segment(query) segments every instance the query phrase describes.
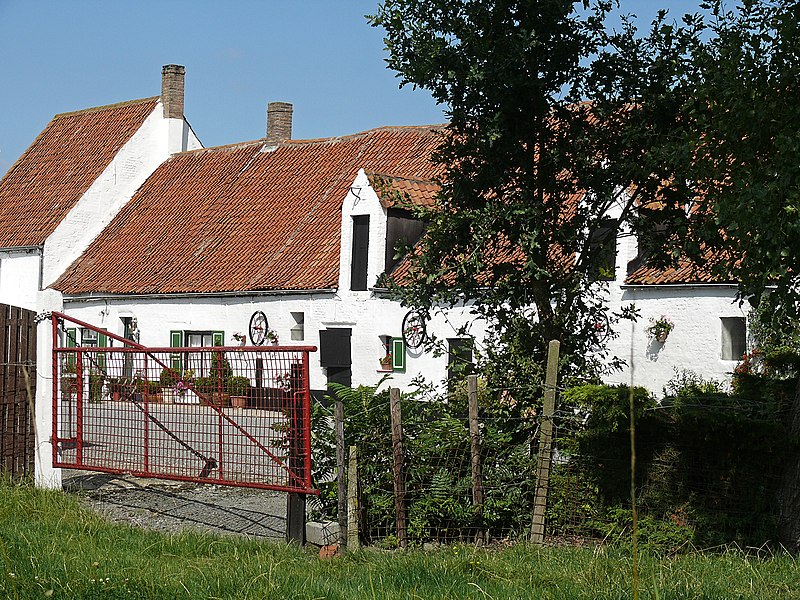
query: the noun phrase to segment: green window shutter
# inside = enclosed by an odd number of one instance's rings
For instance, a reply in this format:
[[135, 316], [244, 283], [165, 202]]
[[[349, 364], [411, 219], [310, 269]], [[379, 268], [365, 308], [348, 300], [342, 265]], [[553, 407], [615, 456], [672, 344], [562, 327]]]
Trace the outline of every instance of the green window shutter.
[[212, 334], [212, 346], [225, 346], [224, 340], [225, 341], [224, 331], [213, 331]]
[[406, 346], [404, 340], [401, 338], [391, 338], [392, 371], [405, 372], [406, 368]]
[[[183, 346], [183, 331], [170, 331], [170, 347], [174, 348]], [[174, 353], [170, 355], [170, 365], [173, 370], [179, 373], [182, 371], [182, 356], [178, 353]]]
[[[103, 352], [98, 352], [97, 357], [97, 364], [99, 369], [104, 373], [106, 372], [106, 365], [107, 353]], [[108, 347], [108, 336], [102, 333], [98, 333], [98, 347], [103, 348]]]
[[[66, 340], [65, 347], [77, 347], [77, 328], [65, 328], [66, 336]], [[77, 362], [75, 353], [68, 353], [66, 359], [68, 368], [74, 372]]]

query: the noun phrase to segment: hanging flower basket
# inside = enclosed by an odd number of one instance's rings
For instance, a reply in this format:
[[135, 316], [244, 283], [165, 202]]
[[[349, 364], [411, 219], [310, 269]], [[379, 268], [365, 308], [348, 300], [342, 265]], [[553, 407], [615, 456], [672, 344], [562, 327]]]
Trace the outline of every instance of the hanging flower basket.
[[662, 315], [658, 318], [651, 317], [650, 324], [646, 329], [648, 336], [655, 339], [660, 343], [664, 343], [672, 330], [674, 329], [674, 324], [672, 320], [665, 315]]

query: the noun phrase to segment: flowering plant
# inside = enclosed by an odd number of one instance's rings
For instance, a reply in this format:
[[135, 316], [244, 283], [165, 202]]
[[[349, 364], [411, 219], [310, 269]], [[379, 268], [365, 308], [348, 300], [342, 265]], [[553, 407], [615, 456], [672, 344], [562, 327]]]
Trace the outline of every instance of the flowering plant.
[[290, 373], [286, 372], [286, 373], [275, 375], [274, 380], [277, 386], [285, 391], [289, 391], [291, 387], [291, 377]]
[[661, 315], [659, 318], [651, 317], [650, 324], [646, 329], [648, 335], [655, 338], [662, 343], [673, 329], [674, 325], [673, 321], [665, 315]]
[[274, 330], [270, 329], [266, 332], [266, 339], [270, 341], [271, 343], [276, 344], [277, 344], [279, 340], [278, 335]]
[[240, 342], [246, 342], [246, 334], [239, 332], [234, 332], [232, 335], [232, 339], [235, 341]]
[[379, 362], [380, 362], [381, 366], [385, 367], [389, 367], [392, 363], [392, 355], [391, 353], [387, 353], [383, 358], [381, 358]]
[[191, 382], [194, 372], [192, 368], [188, 370], [184, 371], [181, 378], [173, 384], [173, 389], [176, 395], [181, 397], [185, 396], [186, 392], [191, 389]]

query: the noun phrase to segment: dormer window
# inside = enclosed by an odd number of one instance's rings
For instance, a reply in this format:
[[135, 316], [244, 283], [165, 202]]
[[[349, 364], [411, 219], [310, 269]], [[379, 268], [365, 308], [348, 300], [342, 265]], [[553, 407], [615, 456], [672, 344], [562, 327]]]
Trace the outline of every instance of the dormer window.
[[369, 242], [369, 215], [352, 216], [353, 224], [352, 251], [351, 270], [351, 284], [350, 289], [354, 291], [363, 291], [367, 290], [367, 274]]
[[387, 211], [387, 230], [386, 237], [385, 270], [388, 274], [400, 260], [396, 257], [398, 245], [413, 245], [419, 239], [422, 234], [424, 226], [423, 222], [414, 218], [412, 214], [405, 210], [390, 207]]

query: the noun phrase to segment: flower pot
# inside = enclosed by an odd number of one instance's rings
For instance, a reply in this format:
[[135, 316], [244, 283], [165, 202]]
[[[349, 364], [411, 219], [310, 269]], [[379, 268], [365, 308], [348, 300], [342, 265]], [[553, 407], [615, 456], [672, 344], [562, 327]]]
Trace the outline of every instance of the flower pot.
[[170, 387], [164, 387], [162, 390], [163, 403], [168, 404], [173, 404], [175, 400], [175, 391]]
[[210, 395], [213, 403], [218, 406], [225, 407], [230, 407], [230, 400], [231, 396], [227, 393], [218, 393], [216, 392]]
[[236, 395], [230, 397], [232, 407], [237, 408], [247, 408], [247, 396], [234, 396]]
[[666, 340], [669, 334], [669, 332], [663, 331], [657, 334], [656, 338], [658, 342], [663, 344]]

